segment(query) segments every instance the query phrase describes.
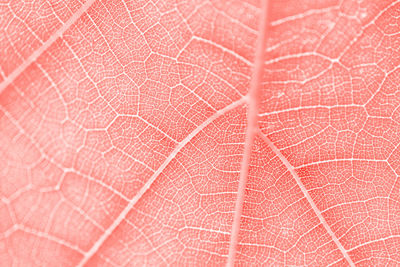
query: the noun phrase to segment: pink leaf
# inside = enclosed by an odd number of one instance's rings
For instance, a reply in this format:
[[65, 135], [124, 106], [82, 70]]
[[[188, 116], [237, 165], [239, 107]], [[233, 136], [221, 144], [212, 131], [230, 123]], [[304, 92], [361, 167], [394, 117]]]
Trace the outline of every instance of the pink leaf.
[[364, 266], [400, 266], [400, 111], [400, 0], [261, 0], [159, 1], [73, 0], [51, 1], [0, 0], [0, 266]]

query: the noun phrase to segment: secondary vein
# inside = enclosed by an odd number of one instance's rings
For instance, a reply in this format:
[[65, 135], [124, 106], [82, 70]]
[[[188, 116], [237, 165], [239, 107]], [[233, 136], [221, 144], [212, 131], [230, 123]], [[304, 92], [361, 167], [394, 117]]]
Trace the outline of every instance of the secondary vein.
[[263, 140], [279, 158], [291, 174], [294, 179], [304, 195], [320, 222], [331, 237], [333, 241], [341, 252], [346, 261], [348, 262], [351, 267], [355, 266], [354, 262], [351, 259], [347, 251], [340, 242], [326, 221], [321, 212], [308, 192], [294, 168], [286, 158], [272, 142], [269, 138], [267, 138], [260, 130], [259, 134]]
[[172, 152], [158, 169], [153, 174], [146, 183], [139, 191], [136, 196], [132, 198], [128, 204], [118, 216], [115, 220], [106, 230], [99, 238], [86, 254], [78, 265], [78, 267], [83, 267], [93, 256], [100, 248], [103, 244], [113, 232], [121, 223], [136, 204], [148, 190], [157, 178], [168, 165], [176, 156], [193, 138], [195, 136], [205, 128], [212, 123], [218, 118], [231, 110], [244, 104], [244, 97], [243, 97], [220, 110], [215, 113], [200, 125], [183, 140], [178, 144]]
[[88, 0], [55, 32], [51, 35], [52, 36], [48, 39], [36, 50], [20, 65], [9, 74], [0, 84], [0, 93], [16, 79], [25, 69], [39, 58], [55, 41], [59, 38], [91, 7], [95, 0]]

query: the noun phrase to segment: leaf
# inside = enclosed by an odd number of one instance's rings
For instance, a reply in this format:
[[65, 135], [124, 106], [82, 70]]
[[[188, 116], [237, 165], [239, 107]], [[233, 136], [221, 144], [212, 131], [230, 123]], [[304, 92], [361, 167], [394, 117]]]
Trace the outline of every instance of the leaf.
[[400, 261], [399, 104], [400, 30], [399, 26], [400, 2], [383, 0], [340, 0], [189, 1], [99, 1], [25, 1], [9, 0], [0, 2], [0, 260], [2, 266], [222, 266], [398, 266]]

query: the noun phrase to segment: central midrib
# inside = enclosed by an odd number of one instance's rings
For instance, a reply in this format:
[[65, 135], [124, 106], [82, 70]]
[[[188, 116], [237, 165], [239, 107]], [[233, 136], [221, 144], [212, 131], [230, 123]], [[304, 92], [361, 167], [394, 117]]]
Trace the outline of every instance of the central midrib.
[[227, 267], [234, 266], [240, 228], [240, 223], [242, 215], [245, 192], [249, 170], [251, 153], [255, 137], [258, 133], [279, 158], [292, 175], [304, 195], [323, 226], [326, 230], [350, 266], [355, 266], [349, 255], [327, 223], [311, 197], [305, 188], [293, 167], [268, 138], [262, 134], [258, 126], [260, 94], [265, 58], [265, 46], [269, 24], [268, 12], [269, 4], [269, 0], [263, 0], [262, 13], [260, 20], [259, 31], [253, 68], [253, 72], [249, 92], [247, 96], [248, 112], [247, 118], [248, 122], [246, 132], [243, 157], [241, 167], [237, 198], [235, 208], [229, 251], [227, 262]]
[[262, 3], [262, 7], [259, 25], [259, 33], [256, 46], [253, 69], [247, 101], [248, 106], [247, 123], [245, 138], [243, 157], [241, 165], [240, 174], [237, 197], [234, 214], [228, 257], [227, 262], [227, 266], [234, 266], [240, 228], [240, 223], [242, 215], [245, 192], [249, 169], [251, 153], [255, 137], [258, 131], [259, 98], [263, 72], [265, 48], [265, 40], [269, 21], [268, 16], [268, 12], [269, 0], [264, 0]]

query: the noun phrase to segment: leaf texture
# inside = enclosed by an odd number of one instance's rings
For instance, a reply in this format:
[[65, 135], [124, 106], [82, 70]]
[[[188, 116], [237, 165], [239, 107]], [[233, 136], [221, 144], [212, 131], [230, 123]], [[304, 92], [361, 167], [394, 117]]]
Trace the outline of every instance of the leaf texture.
[[0, 2], [0, 266], [396, 266], [400, 265], [400, 149], [400, 89], [400, 1], [389, 0], [263, 0], [229, 1], [225, 0], [89, 1], [6, 0]]

